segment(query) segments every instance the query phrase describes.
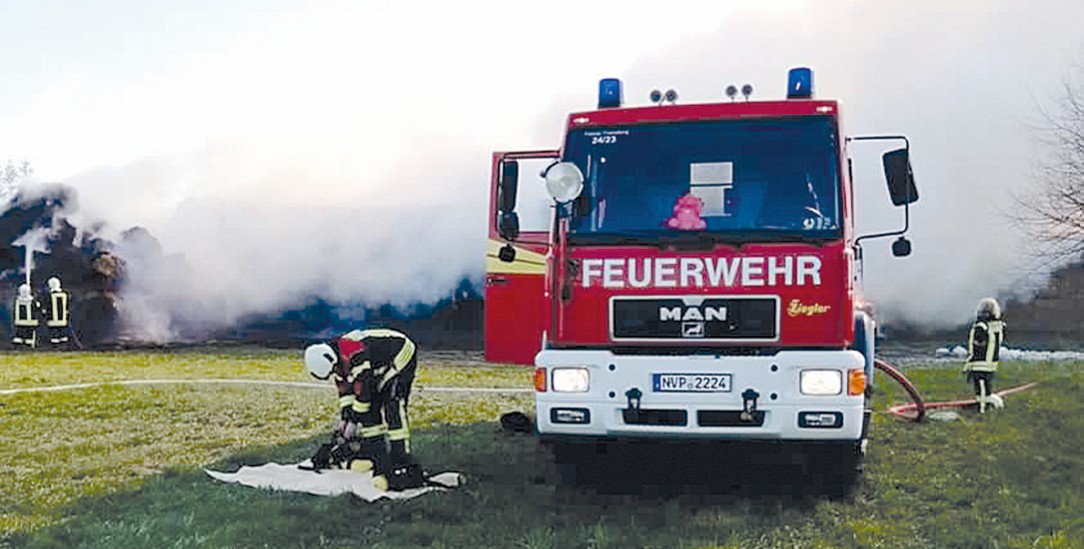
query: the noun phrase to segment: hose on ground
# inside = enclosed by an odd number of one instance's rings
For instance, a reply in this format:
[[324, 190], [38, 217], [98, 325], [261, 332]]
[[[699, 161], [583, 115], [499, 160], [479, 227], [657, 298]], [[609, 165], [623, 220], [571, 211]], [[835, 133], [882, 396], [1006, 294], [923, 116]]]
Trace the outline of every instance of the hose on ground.
[[874, 365], [900, 384], [905, 390], [913, 401], [913, 404], [909, 405], [905, 413], [897, 413], [890, 411], [899, 417], [915, 422], [920, 422], [925, 419], [927, 406], [925, 402], [918, 390], [911, 381], [906, 378], [899, 370], [881, 359], [874, 359]]
[[[926, 403], [921, 395], [911, 381], [906, 378], [899, 370], [881, 359], [875, 359], [874, 365], [899, 383], [905, 390], [911, 398], [912, 402], [889, 407], [888, 412], [897, 417], [914, 422], [920, 422], [924, 420], [928, 410], [943, 408], [963, 407], [975, 404], [975, 399], [962, 400], [943, 402]], [[1036, 386], [1038, 382], [1031, 382], [994, 393], [1002, 396], [1026, 390]]]

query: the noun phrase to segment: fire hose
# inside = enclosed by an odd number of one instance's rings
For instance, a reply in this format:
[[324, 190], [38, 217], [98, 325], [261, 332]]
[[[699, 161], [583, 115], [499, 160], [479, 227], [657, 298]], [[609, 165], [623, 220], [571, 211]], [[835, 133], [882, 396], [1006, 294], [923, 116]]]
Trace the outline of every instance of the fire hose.
[[[889, 413], [899, 418], [914, 422], [920, 422], [924, 420], [928, 410], [943, 408], [964, 407], [975, 404], [975, 399], [927, 403], [912, 382], [905, 377], [899, 370], [881, 359], [875, 359], [874, 365], [883, 372], [901, 385], [911, 398], [912, 402], [893, 406], [888, 408]], [[996, 394], [1001, 396], [1026, 390], [1035, 386], [1038, 382], [1032, 382], [997, 392]]]

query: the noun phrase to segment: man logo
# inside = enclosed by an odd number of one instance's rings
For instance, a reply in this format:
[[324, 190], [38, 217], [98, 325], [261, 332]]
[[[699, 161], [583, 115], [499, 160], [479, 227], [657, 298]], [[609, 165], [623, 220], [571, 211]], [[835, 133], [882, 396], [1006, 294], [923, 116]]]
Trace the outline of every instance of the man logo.
[[727, 306], [712, 307], [708, 307], [702, 312], [698, 307], [688, 307], [683, 310], [681, 306], [673, 307], [659, 307], [659, 321], [714, 321], [712, 320], [724, 321], [727, 319]]
[[691, 322], [682, 322], [682, 338], [703, 338], [705, 334], [705, 327], [704, 322], [698, 322], [695, 321]]

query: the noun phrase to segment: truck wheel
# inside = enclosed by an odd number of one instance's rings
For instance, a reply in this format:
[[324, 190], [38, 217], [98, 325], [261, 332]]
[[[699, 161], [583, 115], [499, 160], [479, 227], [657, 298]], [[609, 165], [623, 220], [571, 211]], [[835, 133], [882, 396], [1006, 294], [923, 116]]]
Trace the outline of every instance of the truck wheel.
[[553, 443], [550, 448], [555, 468], [556, 478], [555, 478], [557, 486], [576, 486], [581, 480], [581, 472], [582, 463], [584, 458], [582, 450], [579, 445], [566, 443]]
[[807, 454], [809, 457], [807, 474], [812, 492], [822, 494], [832, 498], [846, 497], [851, 494], [859, 482], [863, 473], [864, 458], [861, 441], [854, 442], [816, 446], [809, 449]]

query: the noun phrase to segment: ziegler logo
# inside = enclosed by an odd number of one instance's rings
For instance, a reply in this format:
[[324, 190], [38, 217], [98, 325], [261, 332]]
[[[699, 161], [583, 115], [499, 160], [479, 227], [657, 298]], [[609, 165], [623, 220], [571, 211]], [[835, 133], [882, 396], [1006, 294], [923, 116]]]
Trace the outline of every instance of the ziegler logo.
[[787, 313], [789, 317], [822, 315], [830, 310], [831, 306], [818, 303], [804, 304], [798, 299], [793, 299], [789, 304], [787, 308]]

